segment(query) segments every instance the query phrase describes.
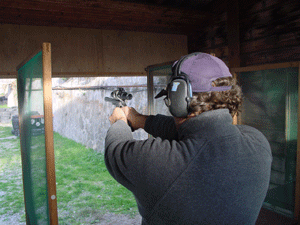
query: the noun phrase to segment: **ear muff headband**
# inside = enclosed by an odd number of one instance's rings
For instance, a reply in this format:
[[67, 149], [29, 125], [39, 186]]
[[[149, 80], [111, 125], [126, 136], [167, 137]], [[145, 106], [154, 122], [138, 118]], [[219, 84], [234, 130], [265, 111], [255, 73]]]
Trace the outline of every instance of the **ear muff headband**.
[[173, 73], [173, 76], [181, 76], [181, 74], [180, 69], [183, 62], [184, 61], [189, 58], [195, 56], [202, 53], [198, 52], [194, 52], [196, 53], [192, 53], [188, 55], [184, 56], [180, 59], [178, 61], [175, 66]]
[[188, 91], [187, 96], [191, 98], [192, 96], [192, 90], [189, 79], [188, 78], [186, 74], [180, 71], [181, 66], [184, 61], [189, 58], [195, 56], [202, 53], [198, 52], [195, 52], [193, 53], [192, 53], [183, 57], [180, 59], [178, 61], [175, 65], [175, 69], [174, 67], [172, 78], [170, 82], [171, 82], [175, 79], [178, 79], [180, 77], [186, 81], [188, 86]]
[[[167, 100], [166, 98], [167, 105], [172, 115], [176, 117], [186, 117], [189, 113], [189, 105], [192, 98], [192, 90], [188, 76], [184, 73], [180, 71], [181, 66], [182, 64], [185, 60], [198, 54], [199, 53], [192, 53], [179, 59], [177, 63], [176, 63], [174, 67], [172, 76], [167, 88]], [[175, 92], [174, 87], [176, 87], [176, 91]], [[177, 87], [179, 87], [178, 89], [177, 91]]]

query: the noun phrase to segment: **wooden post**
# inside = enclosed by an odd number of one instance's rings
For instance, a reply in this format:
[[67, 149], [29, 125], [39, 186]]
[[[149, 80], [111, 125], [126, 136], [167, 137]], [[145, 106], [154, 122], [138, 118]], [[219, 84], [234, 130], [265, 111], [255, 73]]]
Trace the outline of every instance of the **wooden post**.
[[[236, 125], [241, 124], [241, 116], [237, 115], [234, 115], [233, 118], [233, 124]], [[236, 72], [232, 72], [233, 77], [238, 80], [238, 76]]]
[[300, 115], [299, 117], [300, 109], [300, 62], [298, 62], [299, 66], [298, 80], [298, 123], [297, 142], [297, 150], [296, 169], [296, 177], [295, 196], [295, 203], [294, 216], [296, 221], [300, 224]]
[[[227, 32], [228, 46], [228, 63], [229, 69], [231, 69], [235, 67], [240, 67], [240, 48], [239, 27], [239, 13], [238, 0], [227, 1], [227, 26], [228, 34]], [[233, 124], [238, 124], [240, 120], [241, 119], [234, 115], [233, 120]], [[232, 75], [237, 79], [238, 79], [236, 72]]]
[[45, 142], [46, 156], [47, 178], [48, 196], [50, 225], [58, 225], [57, 206], [56, 183], [55, 170], [54, 150], [53, 127], [52, 102], [52, 80], [51, 82], [52, 77], [51, 58], [51, 43], [43, 43], [42, 47], [43, 61], [43, 74], [44, 106], [45, 132]]
[[148, 113], [149, 115], [153, 115], [154, 111], [154, 96], [153, 91], [154, 93], [154, 88], [153, 73], [152, 73], [150, 68], [146, 68], [147, 76], [147, 86], [148, 96], [147, 94], [148, 98]]
[[239, 11], [238, 0], [232, 0], [227, 2], [227, 27], [228, 49], [229, 53], [228, 54], [229, 68], [240, 67], [240, 45], [239, 24]]

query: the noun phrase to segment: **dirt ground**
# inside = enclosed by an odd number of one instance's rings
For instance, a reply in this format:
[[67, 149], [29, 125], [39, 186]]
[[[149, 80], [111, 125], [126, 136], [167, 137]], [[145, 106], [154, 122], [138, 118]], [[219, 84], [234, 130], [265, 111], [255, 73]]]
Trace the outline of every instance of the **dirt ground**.
[[[84, 224], [86, 225], [90, 224], [97, 225], [140, 225], [141, 223], [141, 216], [138, 215], [133, 218], [128, 217], [130, 216], [124, 215], [119, 215], [112, 213], [107, 213], [105, 214], [100, 216], [99, 218], [99, 222], [95, 222], [94, 218], [92, 218], [90, 223], [88, 222], [88, 218], [86, 219]], [[20, 213], [21, 214], [16, 214], [12, 216], [8, 216], [10, 217], [8, 219], [6, 215], [0, 215], [0, 225], [26, 225], [26, 223], [24, 222], [20, 222], [20, 218], [22, 214]]]
[[129, 218], [129, 216], [123, 215], [116, 215], [112, 213], [106, 213], [108, 214], [103, 214], [105, 215], [101, 218], [104, 219], [98, 223], [96, 223], [94, 224], [101, 225], [140, 225], [141, 223], [141, 216], [138, 215], [134, 218]]

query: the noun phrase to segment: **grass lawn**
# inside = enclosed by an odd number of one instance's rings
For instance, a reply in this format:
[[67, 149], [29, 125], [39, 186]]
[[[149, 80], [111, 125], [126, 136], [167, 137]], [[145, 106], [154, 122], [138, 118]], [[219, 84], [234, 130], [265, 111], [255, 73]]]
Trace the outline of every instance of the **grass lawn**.
[[[93, 224], [99, 222], [102, 215], [108, 212], [133, 216], [137, 215], [137, 207], [132, 193], [116, 182], [110, 175], [106, 169], [103, 154], [97, 152], [73, 141], [63, 137], [54, 132], [54, 141], [56, 168], [57, 196], [59, 224]], [[15, 139], [1, 139], [0, 144], [0, 224], [5, 221], [6, 217], [8, 222], [10, 217], [18, 217], [21, 224], [25, 222], [24, 207], [20, 149], [19, 138]], [[0, 138], [11, 137], [11, 127], [0, 127]]]

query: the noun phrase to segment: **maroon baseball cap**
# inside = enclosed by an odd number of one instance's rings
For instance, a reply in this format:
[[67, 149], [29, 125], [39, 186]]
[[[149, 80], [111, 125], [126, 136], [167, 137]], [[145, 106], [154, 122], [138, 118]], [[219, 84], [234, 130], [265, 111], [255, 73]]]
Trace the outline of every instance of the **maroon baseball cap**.
[[[183, 74], [188, 78], [192, 87], [192, 92], [200, 92], [221, 91], [225, 91], [231, 89], [231, 86], [227, 86], [213, 87], [211, 82], [219, 78], [228, 77], [232, 77], [231, 73], [230, 73], [229, 69], [224, 62], [220, 59], [207, 53], [196, 52], [188, 55], [184, 56], [179, 60], [174, 63], [173, 68], [176, 68], [174, 76], [179, 76]], [[179, 63], [179, 65], [176, 64]]]

